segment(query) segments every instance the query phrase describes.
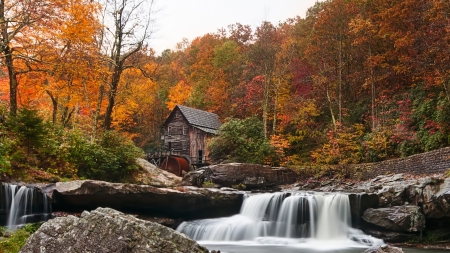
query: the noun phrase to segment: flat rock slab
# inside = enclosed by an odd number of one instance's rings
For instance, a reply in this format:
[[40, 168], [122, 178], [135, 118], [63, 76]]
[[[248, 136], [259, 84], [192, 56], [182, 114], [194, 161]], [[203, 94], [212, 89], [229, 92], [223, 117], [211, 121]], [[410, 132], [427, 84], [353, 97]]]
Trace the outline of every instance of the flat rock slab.
[[254, 189], [277, 186], [292, 184], [296, 182], [298, 176], [292, 169], [281, 167], [272, 167], [264, 165], [255, 164], [233, 163], [221, 164], [209, 166], [205, 170], [210, 170], [209, 180], [213, 183], [225, 187], [235, 187], [241, 185], [245, 185], [245, 189]]
[[164, 226], [151, 222], [138, 219], [133, 216], [124, 214], [115, 210], [108, 208], [99, 208], [91, 212], [84, 211], [80, 218], [72, 216], [57, 218], [51, 220], [43, 224], [27, 241], [20, 252], [23, 253], [40, 253], [42, 252], [51, 253], [100, 252], [135, 253], [142, 252], [175, 253], [193, 252], [191, 253], [207, 253], [209, 251], [184, 235]]
[[173, 218], [191, 219], [196, 218], [206, 218], [227, 216], [239, 213], [240, 208], [243, 201], [244, 193], [239, 191], [225, 190], [190, 187], [160, 188], [144, 185], [125, 184], [91, 180], [81, 180], [83, 181], [61, 182], [56, 183], [53, 193], [53, 205], [54, 211], [77, 211], [92, 210], [98, 207], [109, 207], [121, 211], [129, 213], [144, 213], [148, 215], [152, 215]]

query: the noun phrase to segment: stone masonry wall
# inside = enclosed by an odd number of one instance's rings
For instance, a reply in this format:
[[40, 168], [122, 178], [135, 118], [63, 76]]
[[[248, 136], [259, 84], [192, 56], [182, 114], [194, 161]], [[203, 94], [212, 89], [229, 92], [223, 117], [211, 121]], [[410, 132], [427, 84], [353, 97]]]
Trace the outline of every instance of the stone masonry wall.
[[373, 178], [379, 175], [384, 175], [394, 173], [405, 173], [419, 175], [442, 173], [450, 169], [450, 147], [444, 148], [403, 158], [395, 159], [374, 163], [369, 163], [350, 165], [350, 169], [354, 172], [354, 178], [366, 180]]

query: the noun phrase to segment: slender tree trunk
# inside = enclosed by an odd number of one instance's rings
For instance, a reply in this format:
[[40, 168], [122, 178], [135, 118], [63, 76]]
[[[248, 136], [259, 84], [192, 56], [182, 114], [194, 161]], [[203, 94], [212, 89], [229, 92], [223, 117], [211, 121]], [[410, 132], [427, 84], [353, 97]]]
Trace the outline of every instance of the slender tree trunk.
[[8, 30], [8, 23], [5, 18], [5, 0], [0, 0], [0, 22], [1, 42], [2, 48], [0, 48], [4, 58], [5, 64], [7, 68], [9, 80], [10, 96], [10, 115], [14, 117], [17, 113], [18, 104], [17, 106], [17, 85], [18, 87], [17, 77], [14, 69], [13, 62], [12, 50], [10, 46]]
[[93, 141], [95, 138], [96, 133], [98, 124], [98, 120], [100, 113], [101, 106], [103, 99], [104, 89], [104, 85], [100, 85], [99, 89], [99, 93], [97, 102], [97, 106], [94, 115], [94, 121], [92, 127], [91, 141]]
[[335, 117], [334, 112], [332, 107], [332, 103], [329, 93], [328, 86], [326, 89], [326, 93], [329, 106], [330, 113], [332, 117], [332, 121], [333, 125], [335, 131], [337, 131], [337, 126]]
[[[372, 65], [370, 69], [371, 88], [371, 101], [372, 105], [371, 105], [372, 123], [372, 131], [374, 131], [376, 129], [377, 125], [375, 111], [375, 99], [376, 93], [374, 79], [374, 71]], [[369, 44], [369, 57], [371, 57], [371, 49]]]
[[121, 72], [121, 66], [117, 66], [119, 67], [115, 67], [115, 70], [112, 79], [110, 87], [110, 90], [108, 98], [108, 104], [106, 110], [104, 124], [104, 128], [107, 130], [111, 129], [112, 118], [112, 114], [115, 102], [115, 98], [117, 94], [117, 90], [120, 78]]
[[16, 116], [17, 114], [18, 107], [17, 96], [18, 83], [17, 79], [17, 75], [15, 72], [13, 64], [12, 56], [8, 56], [5, 58], [9, 58], [11, 59], [7, 60], [6, 61], [10, 82], [10, 115], [12, 116]]
[[338, 95], [339, 119], [339, 123], [342, 123], [342, 36], [340, 31], [339, 49], [339, 86]]
[[73, 107], [69, 112], [69, 108], [67, 107], [65, 107], [64, 113], [62, 118], [61, 121], [62, 124], [64, 128], [68, 126], [74, 112], [76, 108], [77, 107]]
[[267, 138], [268, 134], [267, 133], [268, 111], [269, 107], [269, 90], [270, 84], [268, 80], [265, 79], [269, 77], [266, 75], [264, 82], [264, 93], [262, 109], [263, 109], [263, 123], [264, 129], [263, 127], [264, 138], [268, 139]]
[[277, 119], [277, 112], [278, 102], [279, 94], [279, 90], [281, 86], [281, 81], [279, 78], [277, 84], [275, 87], [274, 107], [274, 116], [272, 130], [273, 133], [276, 133]]
[[109, 86], [110, 86], [107, 109], [106, 108], [104, 123], [104, 129], [108, 130], [111, 128], [112, 118], [112, 114], [114, 106], [117, 89], [123, 69], [122, 50], [123, 29], [122, 24], [122, 16], [124, 8], [124, 4], [115, 14], [115, 31], [114, 44], [111, 50], [111, 56], [112, 63], [110, 69], [112, 73]]
[[53, 110], [52, 111], [52, 122], [55, 126], [57, 118], [58, 104], [58, 98], [55, 98], [51, 92], [47, 90], [46, 91], [46, 92], [50, 97], [52, 101]]

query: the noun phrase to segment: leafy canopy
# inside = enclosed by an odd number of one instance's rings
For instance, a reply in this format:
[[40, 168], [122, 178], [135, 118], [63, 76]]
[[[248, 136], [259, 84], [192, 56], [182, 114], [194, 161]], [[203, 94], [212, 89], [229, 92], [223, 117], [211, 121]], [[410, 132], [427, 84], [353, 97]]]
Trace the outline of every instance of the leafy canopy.
[[231, 162], [239, 162], [263, 164], [266, 157], [272, 153], [272, 149], [268, 140], [264, 138], [263, 125], [262, 121], [255, 117], [250, 117], [243, 119], [235, 119], [231, 118], [227, 122], [223, 124], [219, 130], [219, 135], [211, 140], [210, 145], [212, 159], [217, 160], [225, 160]]

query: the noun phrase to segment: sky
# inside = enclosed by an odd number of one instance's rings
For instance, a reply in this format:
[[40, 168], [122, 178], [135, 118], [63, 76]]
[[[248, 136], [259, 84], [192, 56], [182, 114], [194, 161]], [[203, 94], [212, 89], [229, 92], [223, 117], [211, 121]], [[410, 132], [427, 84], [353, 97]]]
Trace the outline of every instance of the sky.
[[304, 18], [308, 8], [314, 5], [317, 0], [155, 0], [154, 11], [154, 22], [153, 37], [150, 42], [150, 47], [156, 50], [157, 56], [166, 49], [176, 50], [176, 44], [187, 38], [190, 42], [197, 37], [200, 37], [208, 33], [216, 33], [219, 28], [226, 28], [231, 24], [239, 23], [243, 25], [250, 25], [253, 29], [261, 25], [263, 21], [268, 21], [275, 25], [288, 19], [299, 16]]

